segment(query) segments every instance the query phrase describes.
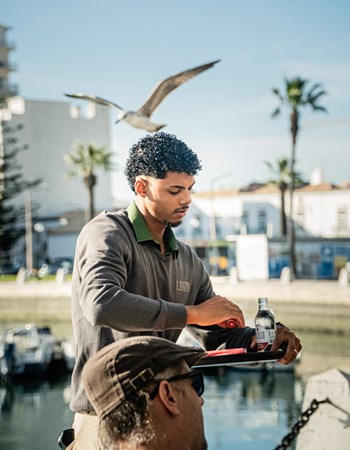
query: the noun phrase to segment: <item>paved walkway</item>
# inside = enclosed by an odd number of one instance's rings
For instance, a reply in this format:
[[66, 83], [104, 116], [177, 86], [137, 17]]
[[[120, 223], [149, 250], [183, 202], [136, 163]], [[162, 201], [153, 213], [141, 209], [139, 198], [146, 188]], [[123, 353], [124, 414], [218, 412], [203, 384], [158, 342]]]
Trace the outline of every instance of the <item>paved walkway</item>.
[[[341, 287], [337, 281], [297, 280], [288, 284], [282, 284], [280, 280], [257, 281], [230, 283], [228, 277], [212, 277], [214, 287], [217, 294], [225, 296], [233, 300], [255, 300], [259, 297], [266, 297], [274, 301], [286, 302], [291, 301], [305, 303], [344, 304], [350, 305], [350, 286]], [[70, 297], [71, 287], [71, 283], [66, 281], [62, 283], [39, 281], [31, 281], [24, 284], [18, 284], [15, 282], [0, 282], [0, 298], [18, 298], [22, 297], [33, 298], [65, 298]]]
[[233, 300], [238, 300], [256, 299], [260, 297], [266, 297], [271, 300], [275, 301], [286, 302], [290, 301], [304, 303], [341, 304], [346, 304], [350, 305], [350, 286], [341, 287], [337, 281], [297, 280], [288, 284], [284, 284], [279, 280], [257, 281], [230, 283], [228, 277], [212, 277], [214, 287], [217, 294], [225, 296]]
[[66, 281], [62, 283], [57, 283], [54, 281], [29, 281], [23, 284], [19, 284], [15, 282], [0, 282], [0, 298], [23, 298], [21, 297], [30, 298], [69, 298], [71, 293], [71, 283]]

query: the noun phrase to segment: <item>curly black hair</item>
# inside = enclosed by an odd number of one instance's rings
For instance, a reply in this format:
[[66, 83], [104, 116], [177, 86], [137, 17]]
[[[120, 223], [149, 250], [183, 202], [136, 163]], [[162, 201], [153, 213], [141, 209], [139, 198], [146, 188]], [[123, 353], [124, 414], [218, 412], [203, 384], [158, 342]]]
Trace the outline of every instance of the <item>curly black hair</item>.
[[124, 171], [131, 189], [135, 192], [135, 180], [138, 175], [143, 175], [150, 176], [161, 179], [164, 179], [168, 171], [192, 175], [196, 175], [202, 168], [201, 163], [196, 154], [182, 141], [175, 136], [164, 132], [160, 132], [152, 135], [147, 135], [141, 139], [131, 147]]

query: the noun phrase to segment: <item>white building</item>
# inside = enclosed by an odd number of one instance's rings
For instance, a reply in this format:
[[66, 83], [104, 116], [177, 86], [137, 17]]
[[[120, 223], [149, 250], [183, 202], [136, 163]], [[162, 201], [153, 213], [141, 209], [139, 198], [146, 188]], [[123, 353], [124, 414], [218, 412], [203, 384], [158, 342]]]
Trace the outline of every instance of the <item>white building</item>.
[[[254, 183], [243, 190], [233, 189], [193, 194], [192, 204], [185, 221], [176, 231], [178, 237], [194, 246], [209, 268], [221, 255], [229, 259], [229, 267], [236, 264], [236, 257], [234, 243], [246, 235], [265, 235], [268, 240], [270, 275], [280, 273], [281, 268], [288, 263], [288, 249], [286, 237], [281, 235], [281, 219], [280, 215], [281, 199], [279, 189], [273, 186]], [[310, 183], [294, 191], [293, 214], [297, 240], [296, 247], [300, 270], [306, 277], [319, 278], [336, 277], [340, 269], [350, 258], [350, 182], [337, 186], [324, 182], [320, 169], [316, 169], [312, 174]], [[289, 191], [285, 196], [286, 214], [289, 215]]]
[[[13, 97], [9, 99], [3, 129], [4, 136], [6, 136], [6, 130], [21, 126], [19, 130], [12, 133], [18, 147], [28, 146], [28, 149], [19, 153], [18, 158], [25, 178], [30, 181], [41, 178], [42, 184], [30, 193], [33, 206], [38, 205], [33, 214], [33, 221], [39, 225], [34, 227], [34, 247], [37, 240], [45, 244], [45, 256], [49, 258], [67, 256], [74, 256], [76, 238], [84, 222], [84, 213], [88, 205], [88, 192], [81, 178], [73, 178], [67, 179], [67, 173], [72, 169], [64, 160], [64, 155], [70, 153], [78, 143], [95, 145], [112, 151], [111, 144], [110, 120], [109, 109], [88, 104], [86, 110], [81, 111], [68, 102], [27, 100], [21, 97]], [[95, 203], [96, 211], [112, 208], [111, 174], [97, 171], [98, 180], [95, 189]], [[35, 229], [42, 233], [41, 237], [35, 235]], [[16, 201], [24, 203], [24, 195]]]
[[[219, 239], [226, 239], [232, 235], [243, 234], [266, 234], [271, 238], [281, 237], [280, 214], [281, 199], [278, 187], [266, 185], [257, 185], [250, 189], [244, 190], [233, 189], [193, 194], [192, 204], [185, 222], [180, 233], [182, 237], [189, 239], [210, 239], [210, 219], [215, 216], [215, 237]], [[350, 186], [346, 183], [336, 186], [321, 180], [317, 183], [313, 182], [294, 191], [294, 220], [296, 224], [296, 232], [299, 237], [350, 238]], [[285, 195], [286, 212], [289, 216], [289, 191]]]

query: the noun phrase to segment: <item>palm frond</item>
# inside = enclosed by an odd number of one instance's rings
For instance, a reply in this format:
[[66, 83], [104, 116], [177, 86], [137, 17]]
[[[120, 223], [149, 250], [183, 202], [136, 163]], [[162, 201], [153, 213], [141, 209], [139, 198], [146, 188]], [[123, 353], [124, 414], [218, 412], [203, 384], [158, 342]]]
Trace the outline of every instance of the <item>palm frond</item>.
[[312, 105], [313, 109], [313, 110], [317, 111], [321, 111], [326, 113], [328, 112], [326, 108], [322, 106], [316, 105]]
[[273, 87], [272, 91], [278, 98], [282, 104], [284, 102], [284, 98], [279, 90], [280, 89], [274, 88]]
[[277, 117], [281, 112], [281, 110], [278, 106], [272, 113], [271, 115], [272, 117], [273, 118]]
[[308, 93], [307, 92], [307, 96], [312, 96], [317, 89], [321, 89], [322, 88], [322, 84], [320, 83], [315, 83], [310, 89]]
[[327, 92], [323, 90], [322, 90], [317, 93], [313, 93], [313, 94], [308, 93], [307, 97], [306, 98], [310, 100], [315, 101], [317, 100], [322, 96], [327, 94]]

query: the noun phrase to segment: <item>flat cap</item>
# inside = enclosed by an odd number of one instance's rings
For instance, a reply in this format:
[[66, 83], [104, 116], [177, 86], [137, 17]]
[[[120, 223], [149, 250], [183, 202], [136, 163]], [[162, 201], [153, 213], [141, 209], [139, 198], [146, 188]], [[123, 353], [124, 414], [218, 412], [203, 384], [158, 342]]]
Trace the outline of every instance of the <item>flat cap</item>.
[[118, 341], [103, 348], [88, 360], [83, 369], [83, 381], [87, 396], [97, 415], [102, 419], [114, 409], [119, 406], [133, 394], [151, 382], [158, 373], [162, 372], [183, 359], [190, 367], [206, 353], [203, 349], [181, 346], [162, 338], [150, 336], [137, 336]]

